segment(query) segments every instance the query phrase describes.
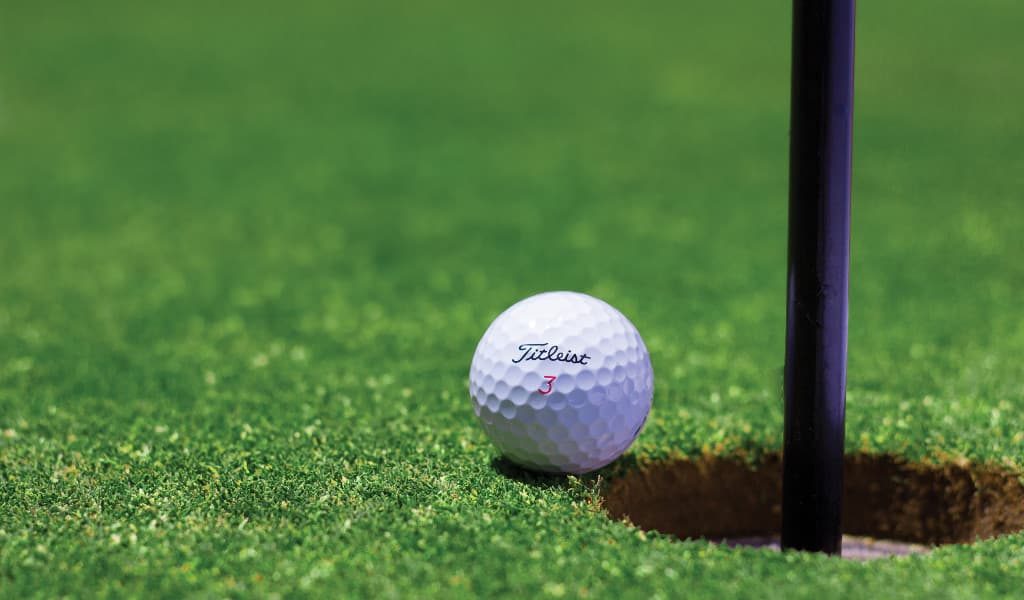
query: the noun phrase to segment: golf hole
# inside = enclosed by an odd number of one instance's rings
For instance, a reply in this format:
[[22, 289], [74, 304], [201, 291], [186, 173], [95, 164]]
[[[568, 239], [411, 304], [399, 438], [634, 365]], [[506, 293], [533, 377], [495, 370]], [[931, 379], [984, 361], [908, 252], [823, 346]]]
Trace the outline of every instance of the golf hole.
[[[1024, 530], [1024, 487], [1019, 473], [998, 467], [957, 462], [940, 464], [912, 463], [891, 455], [850, 455], [845, 459], [843, 511], [843, 557], [866, 559], [925, 552], [935, 545], [967, 543]], [[610, 481], [604, 491], [604, 508], [613, 519], [625, 519], [641, 529], [658, 531], [685, 539], [705, 539], [733, 545], [777, 548], [781, 516], [781, 455], [771, 453], [752, 466], [740, 458], [708, 457], [651, 464], [631, 471]]]

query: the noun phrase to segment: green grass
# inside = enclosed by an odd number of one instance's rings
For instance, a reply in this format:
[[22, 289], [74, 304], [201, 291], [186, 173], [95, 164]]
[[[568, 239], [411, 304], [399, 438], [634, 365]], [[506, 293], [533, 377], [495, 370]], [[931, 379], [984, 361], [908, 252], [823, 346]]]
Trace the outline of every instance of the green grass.
[[[1024, 535], [942, 549], [923, 557], [868, 564], [682, 542], [609, 521], [598, 507], [596, 478], [508, 478], [492, 468], [496, 453], [475, 422], [465, 388], [469, 357], [491, 318], [516, 299], [550, 288], [594, 293], [629, 314], [649, 343], [656, 374], [655, 411], [630, 455], [641, 462], [670, 456], [780, 448], [788, 98], [789, 6], [754, 1], [737, 6], [442, 2], [187, 5], [16, 2], [0, 8], [0, 595], [386, 596], [743, 597], [1000, 597], [1024, 587]], [[960, 457], [1024, 468], [1024, 237], [1023, 9], [1007, 0], [934, 5], [917, 1], [860, 5], [848, 438], [850, 451], [892, 452], [913, 458]]]

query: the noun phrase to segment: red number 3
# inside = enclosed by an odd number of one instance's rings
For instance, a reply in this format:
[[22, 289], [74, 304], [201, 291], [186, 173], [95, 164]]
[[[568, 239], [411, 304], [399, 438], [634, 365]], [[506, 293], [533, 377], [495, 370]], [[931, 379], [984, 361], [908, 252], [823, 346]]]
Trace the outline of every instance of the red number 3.
[[537, 391], [542, 395], [547, 395], [553, 391], [553, 385], [558, 376], [543, 376], [546, 381], [544, 383]]

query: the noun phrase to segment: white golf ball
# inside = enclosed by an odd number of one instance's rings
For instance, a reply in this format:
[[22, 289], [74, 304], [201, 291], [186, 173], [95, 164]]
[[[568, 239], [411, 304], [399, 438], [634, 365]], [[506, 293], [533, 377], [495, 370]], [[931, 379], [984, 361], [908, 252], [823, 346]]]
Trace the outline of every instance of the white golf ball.
[[524, 467], [547, 472], [584, 473], [605, 466], [621, 455], [636, 438], [648, 417], [653, 395], [653, 373], [648, 351], [636, 327], [611, 305], [585, 294], [561, 291], [538, 294], [514, 304], [494, 320], [477, 346], [470, 369], [469, 384], [475, 412], [486, 433], [508, 459]]

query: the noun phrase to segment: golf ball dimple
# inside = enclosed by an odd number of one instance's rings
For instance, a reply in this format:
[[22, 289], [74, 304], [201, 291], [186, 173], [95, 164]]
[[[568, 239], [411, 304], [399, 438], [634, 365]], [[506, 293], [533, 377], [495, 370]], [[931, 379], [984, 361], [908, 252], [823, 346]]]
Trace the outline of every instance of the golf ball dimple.
[[477, 346], [470, 369], [469, 385], [475, 413], [487, 435], [508, 459], [524, 467], [547, 472], [585, 473], [605, 466], [625, 452], [645, 424], [653, 398], [653, 374], [649, 354], [638, 331], [628, 319], [609, 304], [586, 294], [560, 291], [537, 294], [514, 304], [494, 320]]

